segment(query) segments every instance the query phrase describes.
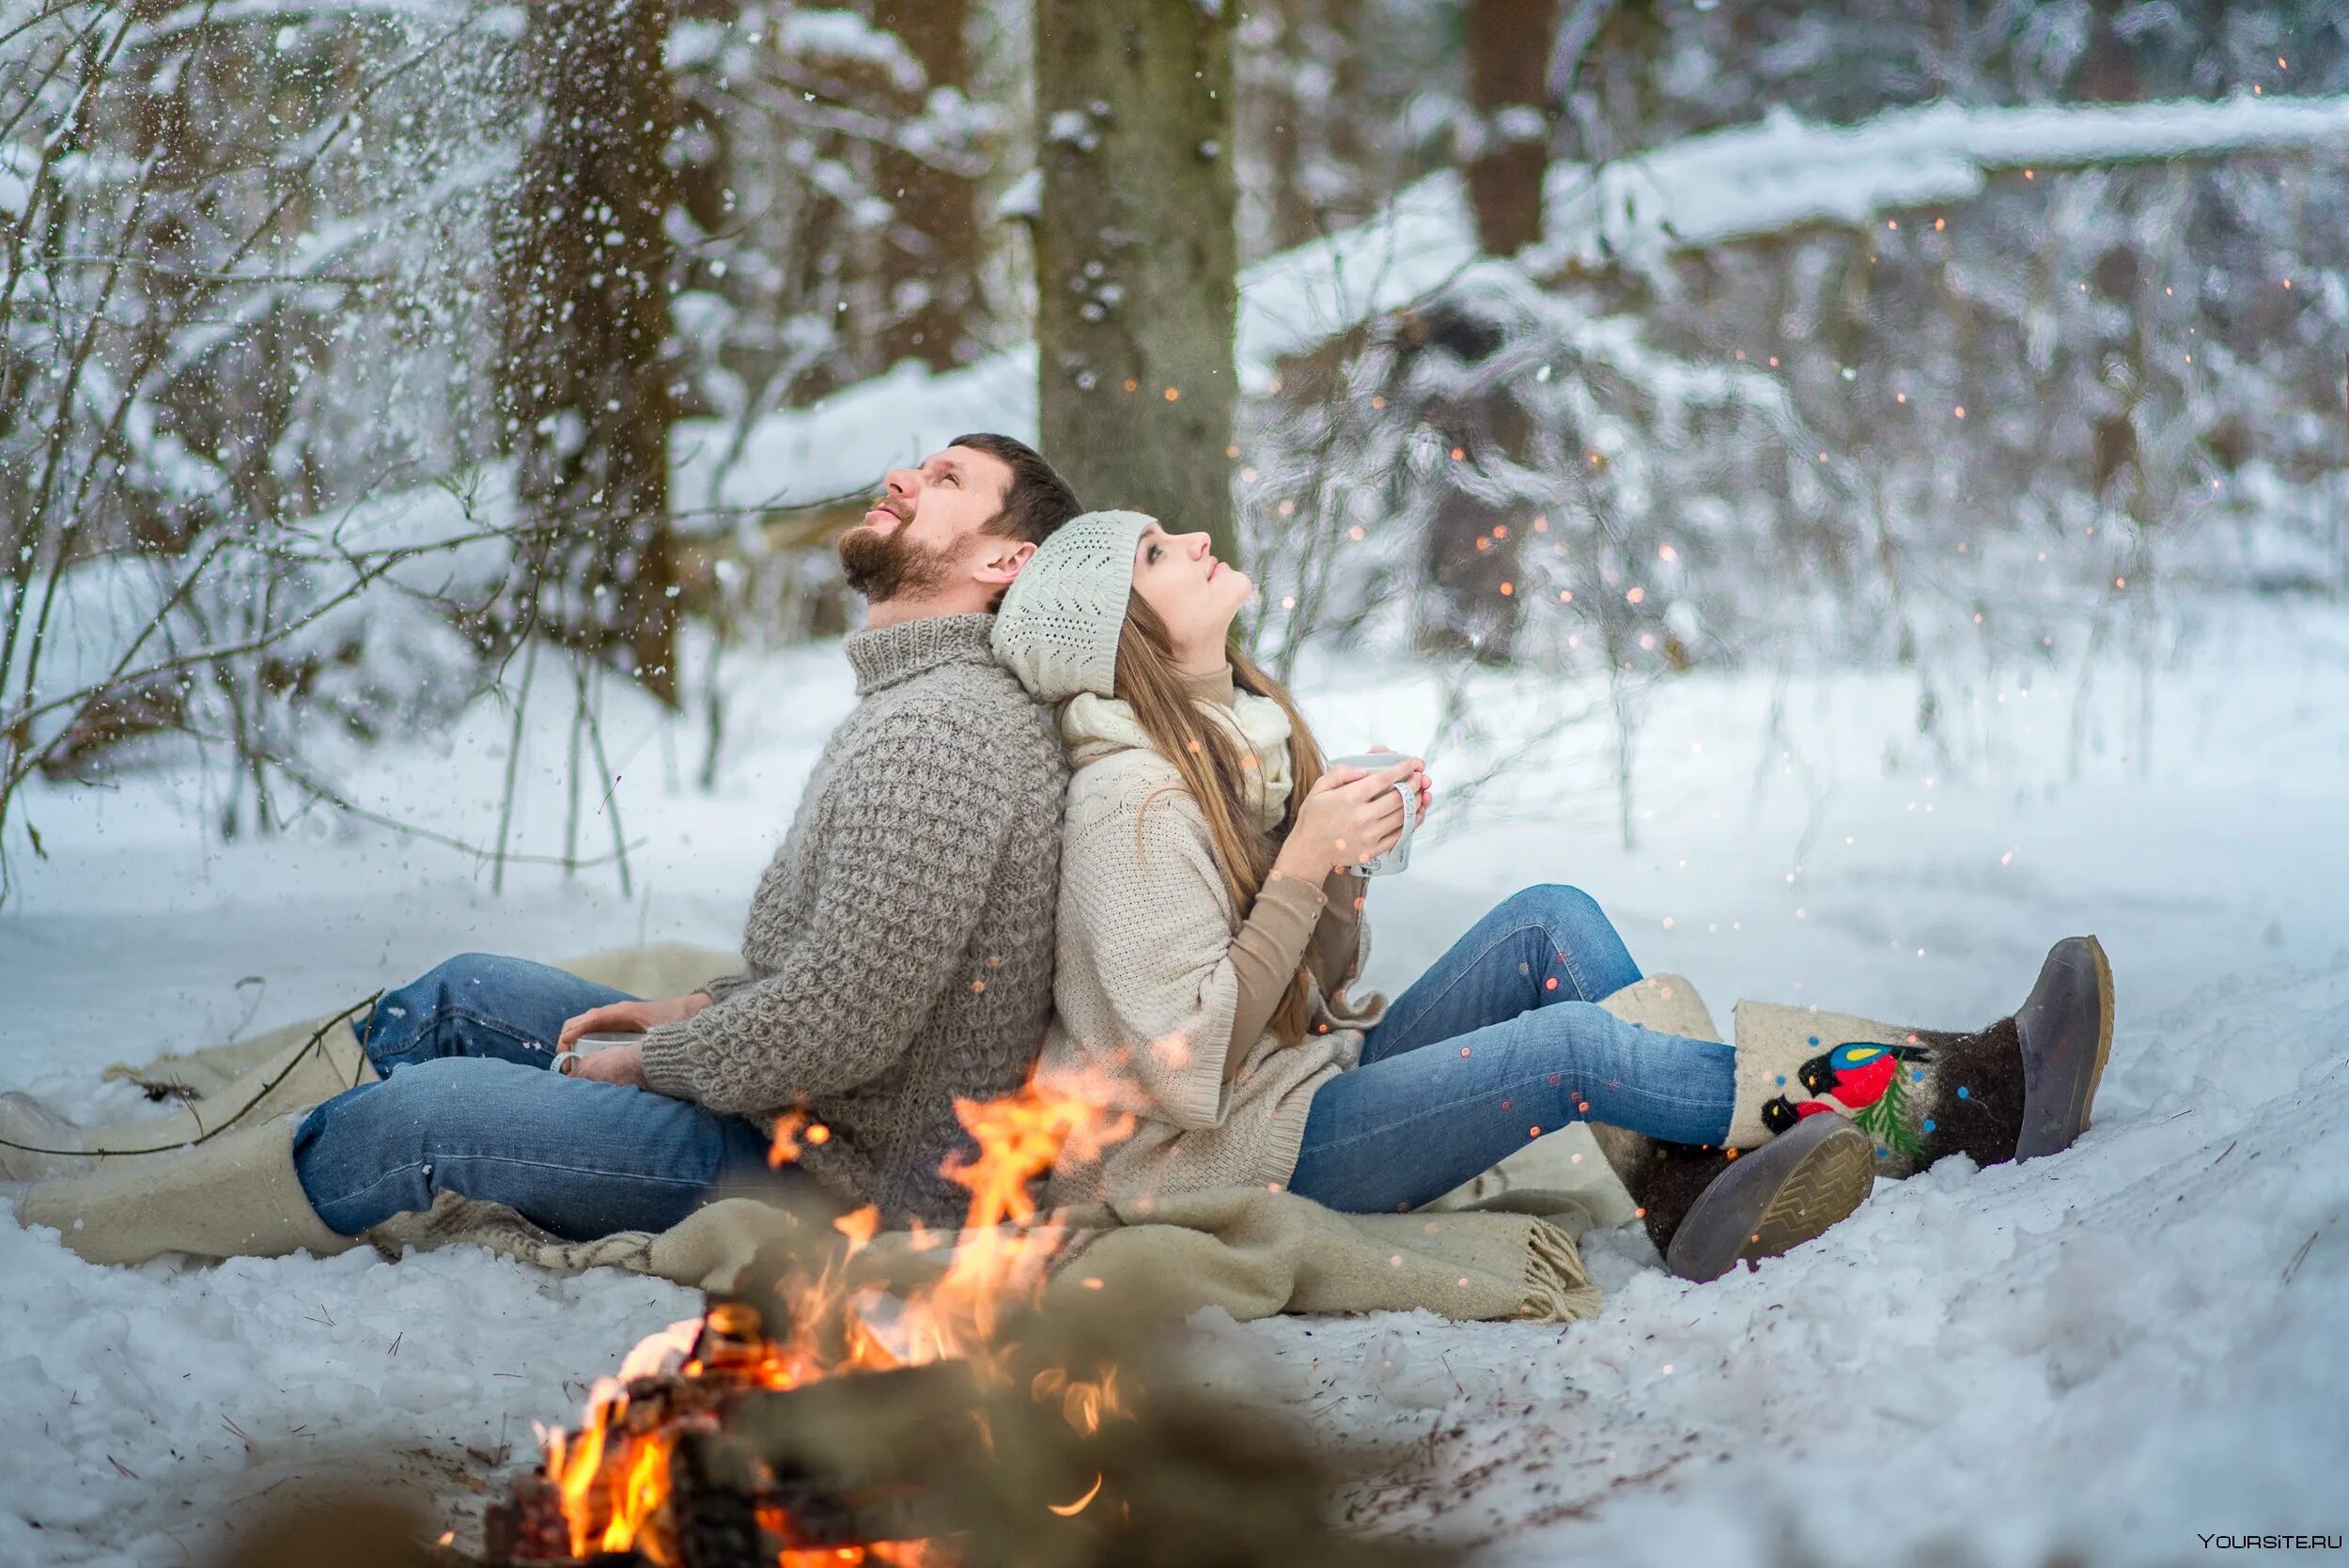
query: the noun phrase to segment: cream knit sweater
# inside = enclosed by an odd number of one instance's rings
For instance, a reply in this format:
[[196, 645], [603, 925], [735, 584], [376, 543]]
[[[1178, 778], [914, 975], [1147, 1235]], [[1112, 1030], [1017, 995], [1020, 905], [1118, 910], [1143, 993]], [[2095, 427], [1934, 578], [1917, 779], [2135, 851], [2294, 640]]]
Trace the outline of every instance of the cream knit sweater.
[[[1065, 815], [1054, 995], [1056, 1013], [1038, 1072], [1041, 1080], [1135, 1116], [1134, 1133], [1090, 1157], [1071, 1152], [1053, 1172], [1052, 1200], [1070, 1203], [1232, 1186], [1284, 1186], [1293, 1172], [1313, 1092], [1358, 1060], [1362, 1030], [1377, 1020], [1377, 1001], [1362, 1009], [1312, 991], [1314, 1032], [1291, 1048], [1268, 1032], [1246, 1048], [1241, 1070], [1227, 1084], [1225, 1068], [1239, 986], [1230, 949], [1245, 913], [1233, 908], [1215, 862], [1204, 815], [1170, 761], [1156, 753], [1127, 704], [1084, 694], [1063, 707], [1061, 736], [1075, 766]], [[1241, 692], [1231, 709], [1201, 705], [1237, 732], [1258, 761], [1251, 774], [1264, 783], [1252, 803], [1268, 830], [1284, 815], [1289, 787], [1286, 714], [1268, 700]], [[1359, 924], [1356, 970], [1367, 951], [1367, 923]]]

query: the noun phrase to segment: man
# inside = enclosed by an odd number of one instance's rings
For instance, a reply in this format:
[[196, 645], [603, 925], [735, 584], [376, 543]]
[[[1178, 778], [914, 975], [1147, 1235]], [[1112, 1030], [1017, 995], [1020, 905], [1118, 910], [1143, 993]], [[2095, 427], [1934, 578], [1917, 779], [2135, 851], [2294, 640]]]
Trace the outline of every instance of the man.
[[[869, 601], [867, 627], [846, 640], [860, 701], [819, 756], [789, 831], [753, 896], [739, 970], [685, 996], [644, 1001], [537, 964], [480, 955], [462, 955], [380, 999], [358, 1018], [348, 1087], [298, 1117], [257, 1120], [179, 1152], [122, 1158], [30, 1188], [18, 1206], [23, 1223], [55, 1225], [84, 1256], [124, 1263], [172, 1250], [215, 1256], [337, 1250], [393, 1215], [428, 1208], [443, 1192], [501, 1202], [568, 1240], [676, 1224], [719, 1182], [764, 1171], [775, 1119], [796, 1116], [801, 1168], [844, 1207], [875, 1203], [890, 1220], [952, 1221], [966, 1196], [938, 1172], [962, 1141], [953, 1101], [1012, 1094], [1031, 1068], [1050, 1007], [1064, 761], [1050, 721], [989, 653], [993, 606], [1040, 542], [1081, 510], [1066, 483], [1032, 449], [1004, 436], [974, 434], [885, 479], [885, 492], [838, 546], [848, 584]], [[583, 1034], [611, 1030], [641, 1033], [641, 1041], [571, 1053]]]

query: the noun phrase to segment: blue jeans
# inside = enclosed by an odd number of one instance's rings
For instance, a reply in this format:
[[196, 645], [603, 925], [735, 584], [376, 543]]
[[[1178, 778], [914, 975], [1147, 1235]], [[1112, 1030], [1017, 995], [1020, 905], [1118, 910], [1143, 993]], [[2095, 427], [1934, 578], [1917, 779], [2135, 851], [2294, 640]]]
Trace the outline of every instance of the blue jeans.
[[693, 1211], [716, 1182], [766, 1177], [767, 1127], [648, 1091], [549, 1073], [562, 1022], [583, 1010], [629, 997], [543, 965], [471, 953], [449, 960], [410, 985], [385, 993], [359, 1025], [360, 1039], [381, 1079], [342, 1093], [312, 1110], [295, 1134], [295, 1172], [313, 1206], [332, 1230], [353, 1235], [399, 1213], [428, 1209], [442, 1191], [506, 1203], [556, 1236], [580, 1241], [623, 1230], [663, 1231]]
[[1730, 1046], [1657, 1033], [1621, 1021], [1595, 1003], [1641, 977], [1620, 937], [1590, 895], [1571, 887], [1539, 884], [1504, 899], [1400, 997], [1364, 1040], [1361, 1065], [1328, 1081], [1314, 1094], [1290, 1189], [1336, 1210], [1361, 1213], [1408, 1210], [1450, 1191], [1532, 1139], [1579, 1119], [1601, 1122], [1683, 1144], [1719, 1143], [1729, 1128], [1734, 1101], [1734, 1054]]

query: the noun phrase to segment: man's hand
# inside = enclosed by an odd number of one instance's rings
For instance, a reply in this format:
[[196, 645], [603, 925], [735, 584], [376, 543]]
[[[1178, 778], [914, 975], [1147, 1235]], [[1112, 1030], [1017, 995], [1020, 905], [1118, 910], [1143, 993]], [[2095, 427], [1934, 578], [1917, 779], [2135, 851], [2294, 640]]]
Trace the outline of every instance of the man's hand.
[[692, 1016], [711, 1003], [708, 993], [696, 992], [681, 998], [661, 1001], [628, 1001], [597, 1007], [566, 1020], [555, 1042], [558, 1050], [570, 1049], [582, 1034], [598, 1032], [640, 1032]]
[[568, 1076], [624, 1086], [645, 1087], [641, 1047], [631, 1045], [607, 1047], [578, 1057], [569, 1063]]

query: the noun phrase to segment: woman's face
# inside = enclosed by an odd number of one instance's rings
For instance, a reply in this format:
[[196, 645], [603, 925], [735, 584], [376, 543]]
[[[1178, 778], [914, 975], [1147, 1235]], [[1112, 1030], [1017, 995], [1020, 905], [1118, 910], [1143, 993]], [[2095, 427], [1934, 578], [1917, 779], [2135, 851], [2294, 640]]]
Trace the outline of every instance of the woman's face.
[[1133, 588], [1165, 624], [1173, 640], [1178, 663], [1204, 671], [1224, 664], [1228, 631], [1234, 618], [1254, 589], [1247, 575], [1215, 557], [1206, 533], [1170, 535], [1154, 522], [1136, 544]]

